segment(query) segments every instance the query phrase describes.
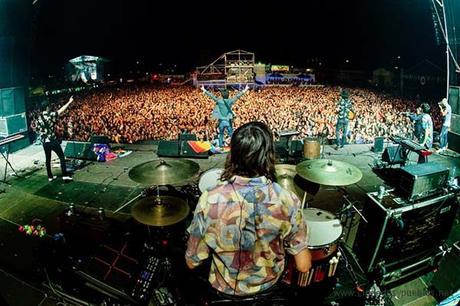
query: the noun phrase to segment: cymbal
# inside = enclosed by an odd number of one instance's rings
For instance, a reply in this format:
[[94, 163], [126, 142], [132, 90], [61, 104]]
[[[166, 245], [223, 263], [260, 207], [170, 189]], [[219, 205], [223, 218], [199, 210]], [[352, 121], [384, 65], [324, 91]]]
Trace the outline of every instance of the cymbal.
[[160, 159], [143, 163], [132, 168], [129, 172], [130, 179], [138, 183], [146, 185], [171, 185], [180, 183], [186, 181], [196, 175], [199, 170], [199, 165], [191, 160], [164, 160]]
[[132, 208], [131, 213], [134, 219], [143, 224], [154, 226], [167, 226], [175, 224], [186, 218], [190, 211], [189, 207], [185, 201], [179, 198], [171, 196], [151, 196], [140, 199]]
[[296, 167], [297, 174], [305, 179], [318, 184], [334, 186], [344, 186], [356, 183], [362, 178], [362, 172], [356, 167], [345, 162], [325, 159], [317, 159], [315, 160], [310, 160], [299, 163]]
[[295, 165], [287, 164], [276, 164], [275, 167], [277, 182], [280, 185], [285, 189], [295, 193], [301, 201], [303, 198], [306, 190], [305, 181], [300, 177], [297, 174]]

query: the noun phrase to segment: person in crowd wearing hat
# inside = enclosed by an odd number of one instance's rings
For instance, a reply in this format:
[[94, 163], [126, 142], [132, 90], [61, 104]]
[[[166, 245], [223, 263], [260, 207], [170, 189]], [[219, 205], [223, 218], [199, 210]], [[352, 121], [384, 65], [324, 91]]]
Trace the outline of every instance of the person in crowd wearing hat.
[[216, 97], [202, 86], [201, 90], [216, 103], [215, 107], [212, 114], [213, 117], [218, 120], [219, 145], [222, 149], [224, 146], [224, 132], [226, 131], [230, 138], [233, 133], [233, 119], [235, 116], [234, 112], [232, 111], [232, 107], [235, 102], [249, 90], [249, 86], [246, 85], [246, 87], [236, 95], [229, 99], [229, 93], [227, 89], [221, 89], [221, 98]]
[[443, 122], [440, 134], [440, 147], [438, 151], [437, 150], [438, 153], [442, 152], [446, 150], [448, 145], [447, 140], [448, 134], [449, 128], [450, 130], [452, 112], [451, 107], [448, 103], [448, 102], [447, 98], [443, 98], [441, 102], [438, 103], [439, 106], [441, 111], [441, 115], [443, 116]]
[[48, 178], [50, 182], [58, 178], [52, 174], [51, 167], [51, 152], [53, 151], [56, 153], [60, 160], [62, 179], [65, 181], [73, 181], [72, 177], [67, 173], [64, 154], [60, 144], [61, 142], [55, 131], [56, 125], [58, 118], [69, 106], [73, 101], [73, 97], [70, 97], [67, 103], [56, 112], [52, 111], [48, 101], [44, 101], [42, 104], [43, 110], [38, 117], [35, 124], [36, 130], [40, 137], [43, 145], [46, 160], [45, 161]]
[[432, 119], [430, 115], [430, 105], [427, 103], [422, 103], [421, 107], [423, 114], [421, 120], [422, 130], [420, 142], [425, 148], [430, 149], [432, 148], [433, 142], [433, 123]]
[[[336, 145], [337, 143], [336, 149], [343, 148], [347, 141], [348, 130], [349, 122], [349, 115], [352, 110], [353, 112], [353, 107], [352, 102], [349, 98], [349, 92], [346, 90], [341, 90], [341, 97], [337, 104], [337, 113], [336, 136]], [[340, 132], [342, 133], [340, 138]]]

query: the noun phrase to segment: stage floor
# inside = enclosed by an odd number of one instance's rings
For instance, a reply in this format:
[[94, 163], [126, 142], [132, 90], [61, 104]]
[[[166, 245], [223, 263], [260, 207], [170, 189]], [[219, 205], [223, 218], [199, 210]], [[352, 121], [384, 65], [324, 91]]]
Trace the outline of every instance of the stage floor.
[[[121, 209], [126, 203], [138, 195], [146, 187], [130, 180], [128, 174], [130, 169], [141, 163], [157, 159], [156, 145], [127, 145], [123, 148], [133, 151], [130, 155], [104, 163], [89, 162], [73, 174], [74, 182], [65, 183], [59, 178], [52, 182], [48, 182], [44, 165], [44, 154], [41, 146], [32, 145], [11, 155], [12, 165], [21, 177], [7, 175], [7, 184], [0, 185], [0, 266], [10, 272], [21, 274], [29, 269], [33, 269], [33, 261], [28, 259], [35, 257], [33, 243], [17, 230], [19, 225], [30, 224], [33, 219], [40, 219], [44, 225], [48, 226], [48, 233], [53, 234], [53, 226], [51, 221], [72, 203], [78, 207], [88, 209], [104, 208], [107, 214], [119, 210], [115, 215], [121, 218], [130, 218], [131, 204]], [[350, 145], [336, 151], [333, 146], [324, 146], [323, 158], [347, 162], [354, 165], [362, 171], [363, 177], [359, 182], [341, 189], [335, 187], [321, 186], [317, 194], [307, 196], [308, 207], [315, 207], [335, 213], [342, 208], [342, 198], [344, 191], [349, 194], [349, 198], [359, 208], [365, 199], [367, 192], [377, 191], [380, 185], [387, 185], [372, 170], [371, 166], [378, 160], [382, 153], [372, 153], [370, 145]], [[227, 154], [218, 154], [205, 159], [191, 159], [199, 164], [201, 173], [213, 168], [222, 168]], [[441, 163], [450, 168], [460, 167], [460, 159], [454, 152], [443, 155], [432, 154], [429, 158], [430, 162]], [[458, 219], [451, 235], [451, 241], [460, 240], [460, 227]], [[346, 243], [352, 245], [356, 228], [350, 228]], [[460, 264], [447, 269], [456, 269], [455, 273], [448, 271], [450, 275], [460, 275]], [[413, 302], [426, 295], [426, 290], [419, 288], [420, 296], [413, 296]], [[187, 183], [196, 184], [199, 180], [199, 174]], [[402, 305], [402, 299], [395, 299], [395, 305]], [[53, 172], [59, 176], [60, 168], [53, 168]], [[12, 296], [0, 289], [0, 295]], [[426, 287], [426, 276], [422, 282]], [[5, 281], [6, 277], [0, 277], [0, 280]], [[458, 278], [450, 281], [459, 282]], [[411, 159], [416, 159], [413, 153]], [[1, 174], [5, 168], [0, 168]]]

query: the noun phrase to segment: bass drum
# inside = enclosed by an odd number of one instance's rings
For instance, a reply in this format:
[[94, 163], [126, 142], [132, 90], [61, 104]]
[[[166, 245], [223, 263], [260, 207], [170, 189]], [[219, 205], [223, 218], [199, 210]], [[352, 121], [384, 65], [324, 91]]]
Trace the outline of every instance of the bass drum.
[[308, 208], [303, 211], [305, 221], [308, 227], [309, 235], [308, 247], [312, 257], [312, 267], [307, 273], [302, 273], [296, 270], [295, 265], [294, 258], [288, 258], [287, 266], [283, 280], [286, 283], [298, 287], [306, 287], [312, 284], [322, 282], [335, 276], [341, 254], [338, 250], [338, 242], [342, 235], [342, 226], [339, 220], [331, 213], [327, 211], [315, 208]]
[[201, 193], [203, 193], [206, 191], [215, 187], [220, 183], [222, 182], [220, 179], [224, 169], [220, 168], [215, 168], [208, 170], [202, 174], [199, 180], [198, 187]]

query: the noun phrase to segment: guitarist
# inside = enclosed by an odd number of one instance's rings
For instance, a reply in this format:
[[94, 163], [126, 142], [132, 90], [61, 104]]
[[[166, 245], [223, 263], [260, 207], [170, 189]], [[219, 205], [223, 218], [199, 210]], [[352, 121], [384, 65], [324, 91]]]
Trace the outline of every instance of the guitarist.
[[[350, 116], [350, 113], [353, 113], [353, 107], [352, 102], [349, 98], [349, 92], [346, 90], [341, 90], [341, 98], [337, 104], [337, 115], [336, 134], [336, 138], [337, 144], [336, 149], [343, 148], [346, 143]], [[340, 131], [342, 131], [342, 137], [340, 137]]]
[[231, 138], [233, 131], [233, 119], [235, 115], [232, 109], [233, 104], [250, 89], [249, 88], [248, 84], [243, 90], [233, 97], [229, 99], [229, 93], [227, 88], [220, 90], [222, 98], [218, 98], [208, 91], [202, 85], [201, 90], [216, 103], [215, 107], [212, 114], [213, 117], [218, 120], [219, 145], [220, 149], [224, 147], [224, 133], [226, 129], [227, 133]]
[[51, 166], [51, 152], [54, 151], [60, 159], [61, 171], [63, 181], [71, 181], [73, 180], [66, 171], [65, 157], [61, 145], [61, 141], [56, 133], [56, 126], [59, 116], [63, 114], [73, 101], [73, 97], [70, 97], [67, 103], [61, 107], [58, 111], [52, 111], [49, 102], [46, 100], [41, 104], [44, 109], [35, 122], [36, 131], [40, 136], [43, 146], [45, 154], [45, 162], [49, 183], [58, 177], [52, 175]]

